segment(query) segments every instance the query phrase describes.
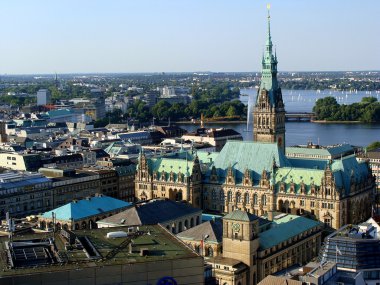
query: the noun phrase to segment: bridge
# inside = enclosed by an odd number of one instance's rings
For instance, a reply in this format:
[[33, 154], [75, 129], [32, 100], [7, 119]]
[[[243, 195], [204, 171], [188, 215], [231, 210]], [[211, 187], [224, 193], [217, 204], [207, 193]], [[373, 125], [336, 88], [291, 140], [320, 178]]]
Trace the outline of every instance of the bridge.
[[285, 117], [286, 121], [294, 121], [305, 122], [309, 122], [315, 119], [316, 116], [315, 113], [301, 112], [286, 112]]

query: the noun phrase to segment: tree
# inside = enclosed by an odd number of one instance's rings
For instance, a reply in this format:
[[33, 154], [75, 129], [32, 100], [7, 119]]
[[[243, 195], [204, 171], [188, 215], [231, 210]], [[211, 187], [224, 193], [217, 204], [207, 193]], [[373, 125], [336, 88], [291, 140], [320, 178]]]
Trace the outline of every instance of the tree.
[[235, 116], [237, 115], [236, 110], [236, 108], [232, 105], [231, 105], [226, 113], [226, 116], [231, 117]]
[[377, 102], [377, 98], [373, 97], [363, 97], [361, 101], [361, 103], [369, 103], [369, 104]]
[[366, 149], [368, 150], [366, 151], [370, 151], [375, 150], [379, 148], [380, 148], [380, 141], [376, 141], [368, 145]]

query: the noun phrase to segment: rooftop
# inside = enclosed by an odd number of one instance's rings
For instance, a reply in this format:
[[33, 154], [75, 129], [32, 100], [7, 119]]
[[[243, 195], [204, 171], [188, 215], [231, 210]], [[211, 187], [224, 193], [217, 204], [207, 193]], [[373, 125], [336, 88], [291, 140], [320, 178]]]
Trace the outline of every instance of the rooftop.
[[229, 213], [223, 217], [223, 219], [227, 219], [241, 221], [253, 221], [258, 219], [258, 216], [249, 213], [244, 211], [238, 210], [234, 210], [234, 211]]
[[[44, 259], [44, 266], [39, 266], [37, 257], [29, 256], [28, 260], [23, 255], [19, 255], [19, 263], [14, 266], [18, 270], [12, 269], [6, 258], [0, 259], [0, 267], [3, 269], [0, 276], [15, 275], [23, 275], [34, 272], [54, 272], [85, 268], [88, 267], [101, 267], [109, 265], [138, 263], [143, 262], [149, 262], [172, 259], [181, 259], [197, 257], [197, 254], [185, 246], [177, 239], [160, 226], [154, 226], [140, 227], [138, 232], [128, 234], [128, 237], [118, 238], [107, 238], [107, 233], [118, 231], [125, 231], [125, 228], [118, 228], [74, 231], [72, 235], [76, 241], [69, 247], [65, 246], [69, 240], [57, 232], [53, 242], [55, 248], [49, 248], [51, 254], [53, 255], [51, 259]], [[49, 238], [51, 243], [52, 234], [35, 234], [32, 233], [21, 236], [14, 236], [15, 245], [24, 248], [27, 246], [29, 252], [40, 252], [41, 247], [48, 246]], [[7, 251], [6, 244], [8, 238], [0, 237], [0, 249], [2, 252]], [[145, 255], [139, 254], [142, 248], [146, 249]]]
[[100, 224], [106, 224], [115, 226], [120, 225], [125, 225], [123, 226], [132, 225], [130, 226], [139, 225], [151, 225], [165, 222], [180, 218], [181, 217], [198, 213], [201, 213], [201, 210], [193, 207], [189, 204], [180, 202], [176, 202], [171, 200], [152, 200], [141, 204], [137, 204], [130, 208], [124, 211], [112, 216], [99, 221], [97, 222]]
[[285, 215], [279, 215], [274, 218], [272, 228], [263, 232], [259, 234], [260, 240], [260, 250], [262, 250], [270, 248], [302, 233], [312, 229], [321, 225], [319, 221], [312, 220], [307, 218], [294, 215], [287, 214]]
[[42, 214], [42, 218], [52, 218], [52, 214], [54, 213], [57, 220], [66, 221], [74, 221], [97, 215], [108, 212], [129, 207], [132, 204], [127, 202], [110, 197], [104, 196], [100, 196], [98, 197], [91, 197], [81, 200], [72, 202]]

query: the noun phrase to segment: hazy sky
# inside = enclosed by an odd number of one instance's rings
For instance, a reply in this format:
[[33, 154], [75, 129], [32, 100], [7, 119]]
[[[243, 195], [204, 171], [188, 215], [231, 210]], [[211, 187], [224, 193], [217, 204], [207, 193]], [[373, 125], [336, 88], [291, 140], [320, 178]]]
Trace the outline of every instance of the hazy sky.
[[[120, 72], [232, 71], [258, 71], [266, 34], [266, 1], [257, 0], [62, 0], [6, 0], [0, 2], [0, 74], [42, 73]], [[272, 37], [277, 49], [279, 71], [350, 70], [380, 70], [380, 0], [276, 0], [271, 2]]]

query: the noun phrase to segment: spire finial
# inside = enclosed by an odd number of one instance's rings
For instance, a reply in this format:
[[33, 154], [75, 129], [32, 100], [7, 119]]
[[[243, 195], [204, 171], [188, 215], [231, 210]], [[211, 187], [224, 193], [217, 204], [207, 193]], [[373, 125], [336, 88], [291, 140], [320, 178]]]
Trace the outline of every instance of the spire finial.
[[268, 35], [270, 38], [270, 5], [268, 2], [267, 6], [267, 10], [268, 14], [267, 19], [268, 17]]

